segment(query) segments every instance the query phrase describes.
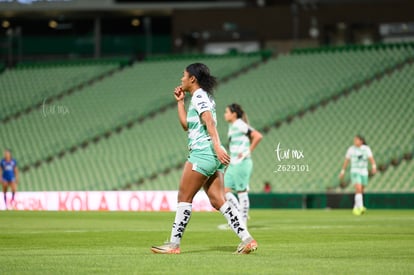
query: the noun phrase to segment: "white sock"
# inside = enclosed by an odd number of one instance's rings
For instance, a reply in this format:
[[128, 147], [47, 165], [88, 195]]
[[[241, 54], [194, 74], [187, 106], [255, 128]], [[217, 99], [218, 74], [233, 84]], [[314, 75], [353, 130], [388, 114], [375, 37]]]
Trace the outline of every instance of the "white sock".
[[243, 222], [237, 209], [230, 204], [230, 203], [226, 201], [220, 208], [220, 211], [226, 219], [229, 225], [242, 241], [244, 241], [250, 237], [252, 237], [251, 236]]
[[248, 214], [250, 202], [249, 199], [248, 192], [240, 192], [242, 193], [238, 193], [238, 195], [240, 203], [239, 211], [245, 225], [247, 226]]
[[240, 205], [238, 200], [235, 195], [231, 192], [227, 192], [225, 195], [226, 200], [234, 207], [240, 211]]
[[355, 193], [354, 202], [354, 207], [357, 208], [362, 208], [363, 206], [363, 195], [361, 193], [357, 193], [356, 195]]
[[175, 219], [173, 224], [171, 233], [170, 242], [179, 245], [184, 233], [186, 227], [191, 217], [192, 205], [191, 203], [183, 202], [179, 202], [177, 207]]

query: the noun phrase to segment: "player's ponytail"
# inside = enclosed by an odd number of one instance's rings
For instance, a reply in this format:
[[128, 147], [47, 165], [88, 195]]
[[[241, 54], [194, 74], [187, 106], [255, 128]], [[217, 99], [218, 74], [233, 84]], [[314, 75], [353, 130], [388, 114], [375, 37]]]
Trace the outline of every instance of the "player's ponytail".
[[245, 123], [249, 124], [247, 115], [242, 108], [241, 105], [237, 104], [238, 103], [234, 103], [228, 106], [229, 110], [233, 113], [236, 113], [238, 119], [241, 118]]
[[196, 78], [199, 85], [202, 89], [211, 94], [213, 93], [213, 91], [217, 84], [217, 81], [215, 77], [210, 74], [210, 70], [209, 69], [205, 64], [199, 63], [194, 63], [187, 66], [186, 71], [190, 74], [188, 75], [193, 76]]

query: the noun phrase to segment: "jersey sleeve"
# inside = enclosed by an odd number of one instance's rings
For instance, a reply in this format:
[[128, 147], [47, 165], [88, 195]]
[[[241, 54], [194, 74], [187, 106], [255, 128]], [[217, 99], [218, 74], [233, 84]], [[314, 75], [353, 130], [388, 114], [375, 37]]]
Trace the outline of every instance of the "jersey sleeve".
[[205, 93], [195, 93], [191, 100], [194, 107], [199, 115], [206, 111], [211, 111], [211, 106], [210, 101], [208, 97]]
[[253, 131], [255, 131], [255, 129], [253, 128], [241, 119], [239, 119], [237, 125], [238, 128], [240, 132], [244, 133], [245, 134], [249, 134]]
[[353, 148], [351, 147], [349, 147], [346, 153], [345, 157], [346, 159], [350, 159], [352, 155]]
[[367, 153], [367, 157], [373, 157], [373, 155], [372, 151], [369, 146], [366, 147]]

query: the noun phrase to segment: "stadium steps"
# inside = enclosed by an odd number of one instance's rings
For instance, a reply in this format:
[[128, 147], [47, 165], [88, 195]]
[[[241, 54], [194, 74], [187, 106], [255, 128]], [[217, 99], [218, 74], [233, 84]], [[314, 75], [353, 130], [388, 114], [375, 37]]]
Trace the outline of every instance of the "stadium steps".
[[[19, 64], [14, 68], [5, 71], [0, 77], [0, 85], [7, 91], [1, 95], [1, 99], [2, 110], [0, 119], [0, 123], [5, 124], [21, 117], [27, 115], [46, 104], [52, 104], [57, 101], [76, 92], [83, 91], [85, 86], [92, 85], [97, 82], [121, 69], [127, 62], [123, 59], [109, 59], [107, 60], [85, 60], [58, 62], [27, 62]], [[30, 90], [30, 97], [28, 97], [28, 90]]]
[[[348, 87], [342, 87], [344, 88], [328, 97], [324, 97], [319, 101], [292, 112], [284, 116], [261, 127], [257, 127], [257, 129], [266, 135], [269, 131], [280, 128], [283, 125], [290, 125], [295, 120], [304, 118], [307, 114], [311, 114], [324, 107], [354, 93], [357, 93], [364, 87], [370, 86], [374, 81], [379, 81], [387, 76], [398, 72], [405, 67], [413, 63], [414, 59], [413, 56], [402, 56], [399, 62], [395, 63], [387, 63], [384, 68], [368, 76], [368, 78], [354, 82]], [[144, 189], [151, 188], [156, 184], [158, 186], [168, 185], [168, 183], [176, 182], [179, 177], [184, 162], [171, 167], [167, 168], [159, 173], [146, 178], [140, 178], [134, 184], [129, 183], [120, 189]], [[382, 163], [379, 163], [379, 168], [382, 169], [383, 165], [387, 165], [389, 158]], [[316, 179], [311, 184], [317, 186], [322, 179]], [[222, 91], [216, 96], [218, 97], [224, 92]], [[223, 128], [222, 130], [218, 132], [223, 132]], [[294, 179], [295, 175], [291, 178]], [[220, 102], [219, 98], [217, 101]]]

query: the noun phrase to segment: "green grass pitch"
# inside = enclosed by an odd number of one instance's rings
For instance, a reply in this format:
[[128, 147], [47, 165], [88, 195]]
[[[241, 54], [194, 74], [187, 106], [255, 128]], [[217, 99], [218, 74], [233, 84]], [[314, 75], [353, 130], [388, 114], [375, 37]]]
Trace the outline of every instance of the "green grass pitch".
[[251, 218], [249, 222], [250, 230], [259, 243], [258, 251], [249, 255], [232, 255], [240, 240], [230, 230], [219, 230], [217, 226], [226, 222], [220, 213], [194, 212], [182, 242], [180, 255], [159, 255], [150, 253], [150, 246], [161, 244], [168, 239], [174, 213], [132, 212], [34, 212], [4, 211], [0, 212], [0, 274], [204, 274], [414, 274], [414, 210], [369, 210], [364, 216], [356, 217], [352, 215], [350, 210], [278, 210], [252, 210], [250, 214]]

